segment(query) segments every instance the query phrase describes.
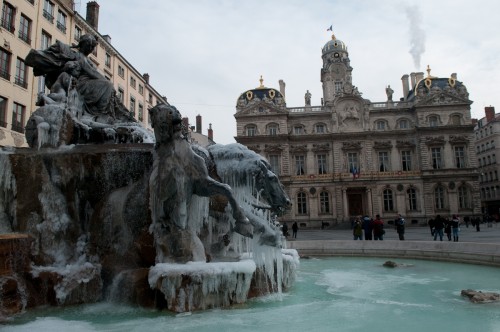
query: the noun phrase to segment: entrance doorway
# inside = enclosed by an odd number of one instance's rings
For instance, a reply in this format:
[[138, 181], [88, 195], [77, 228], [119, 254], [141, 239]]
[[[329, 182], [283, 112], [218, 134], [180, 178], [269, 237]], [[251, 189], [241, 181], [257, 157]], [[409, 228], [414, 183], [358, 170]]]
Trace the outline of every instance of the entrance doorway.
[[348, 211], [350, 216], [353, 216], [364, 215], [363, 204], [363, 197], [362, 193], [358, 192], [354, 192], [350, 193], [348, 191], [347, 195], [348, 199]]

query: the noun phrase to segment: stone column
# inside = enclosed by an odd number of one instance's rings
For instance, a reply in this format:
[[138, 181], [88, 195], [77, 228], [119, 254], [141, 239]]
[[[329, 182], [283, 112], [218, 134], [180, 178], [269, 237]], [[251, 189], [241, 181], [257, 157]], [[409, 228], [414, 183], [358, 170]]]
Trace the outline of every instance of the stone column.
[[373, 215], [373, 205], [372, 196], [372, 192], [370, 188], [367, 188], [366, 191], [367, 202], [368, 210], [368, 214], [371, 218]]
[[344, 214], [343, 219], [346, 220], [347, 220], [349, 215], [348, 208], [347, 190], [346, 189], [342, 189], [343, 205], [343, 212]]

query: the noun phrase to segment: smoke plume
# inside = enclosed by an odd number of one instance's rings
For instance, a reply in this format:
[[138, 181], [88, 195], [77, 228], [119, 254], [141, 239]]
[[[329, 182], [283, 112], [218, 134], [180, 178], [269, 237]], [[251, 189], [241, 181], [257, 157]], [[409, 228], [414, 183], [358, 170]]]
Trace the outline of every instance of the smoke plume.
[[408, 6], [406, 9], [406, 14], [410, 24], [409, 28], [410, 40], [410, 49], [409, 53], [412, 55], [416, 70], [420, 70], [420, 62], [421, 56], [425, 51], [425, 33], [421, 25], [421, 16], [419, 8], [415, 5], [413, 6]]

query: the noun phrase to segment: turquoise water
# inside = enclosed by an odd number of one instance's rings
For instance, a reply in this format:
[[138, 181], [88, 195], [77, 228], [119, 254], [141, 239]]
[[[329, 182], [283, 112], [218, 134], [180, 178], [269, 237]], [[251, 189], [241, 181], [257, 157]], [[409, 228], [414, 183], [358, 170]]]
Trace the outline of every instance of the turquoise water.
[[500, 268], [415, 260], [396, 260], [397, 262], [412, 265], [393, 269], [383, 267], [384, 258], [322, 258], [302, 260], [297, 282], [281, 301], [271, 296], [250, 301], [244, 305], [224, 310], [213, 310], [185, 315], [179, 315], [107, 303], [63, 308], [48, 308], [29, 311], [8, 324], [0, 327], [0, 331], [148, 331], [302, 331], [439, 331], [500, 331], [500, 303], [482, 304], [473, 304], [459, 294], [461, 290], [469, 288], [477, 290], [500, 292]]

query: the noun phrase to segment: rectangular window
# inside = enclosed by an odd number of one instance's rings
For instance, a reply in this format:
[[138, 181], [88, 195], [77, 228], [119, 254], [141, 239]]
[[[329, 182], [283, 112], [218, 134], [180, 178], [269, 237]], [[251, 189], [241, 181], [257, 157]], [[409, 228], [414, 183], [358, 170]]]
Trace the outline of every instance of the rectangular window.
[[358, 158], [358, 154], [355, 152], [349, 152], [348, 154], [347, 152], [347, 156], [348, 166], [347, 164], [348, 170], [349, 172], [353, 173], [353, 171], [359, 171]]
[[325, 126], [322, 124], [318, 124], [315, 126], [316, 132], [317, 133], [325, 133]]
[[46, 93], [45, 78], [44, 76], [39, 76], [38, 79], [38, 87], [37, 92], [39, 92]]
[[67, 15], [61, 11], [59, 9], [58, 14], [57, 21], [56, 25], [59, 30], [64, 33], [66, 33], [66, 27]]
[[342, 82], [335, 82], [335, 92], [337, 93], [342, 91]]
[[298, 175], [304, 175], [305, 173], [305, 156], [303, 155], [296, 155], [295, 158], [295, 174]]
[[459, 208], [462, 209], [468, 209], [470, 208], [470, 204], [469, 193], [466, 187], [462, 186], [458, 189]]
[[80, 27], [76, 26], [75, 25], [74, 35], [74, 39], [77, 41], [79, 41], [82, 34], [82, 29]]
[[24, 128], [23, 124], [24, 122], [25, 106], [14, 102], [13, 107], [12, 126], [12, 130], [18, 132], [22, 133], [24, 132]]
[[1, 96], [0, 97], [0, 126], [5, 128], [7, 124], [6, 122], [7, 110], [7, 99]]
[[256, 131], [257, 131], [255, 126], [248, 126], [246, 130], [247, 134], [247, 136], [254, 136], [256, 135]]
[[304, 133], [303, 127], [301, 126], [297, 126], [295, 127], [294, 128], [294, 134], [299, 135]]
[[328, 192], [323, 191], [323, 192], [320, 193], [320, 213], [323, 214], [328, 214], [330, 213], [330, 209], [329, 196]]
[[111, 55], [108, 53], [106, 53], [105, 56], [105, 66], [109, 68], [111, 67]]
[[149, 95], [148, 100], [150, 104], [153, 104], [153, 97], [151, 93], [149, 93]]
[[134, 88], [135, 90], [136, 86], [136, 80], [135, 78], [131, 76], [130, 79], [130, 86]]
[[118, 65], [118, 75], [123, 78], [124, 78], [124, 72], [125, 72], [124, 68], [120, 65]]
[[436, 148], [431, 148], [431, 152], [432, 168], [435, 169], [441, 169], [442, 167], [442, 163], [441, 148], [439, 147], [434, 147]]
[[268, 127], [268, 131], [269, 135], [274, 136], [276, 136], [278, 132], [278, 127], [276, 125], [272, 125]]
[[51, 39], [52, 39], [51, 35], [46, 32], [42, 30], [41, 43], [41, 49], [44, 50], [48, 48], [52, 43]]
[[307, 214], [307, 198], [305, 193], [301, 192], [300, 191], [297, 195], [297, 211], [299, 215], [303, 215]]
[[118, 88], [118, 97], [121, 103], [123, 104], [124, 102], [124, 90], [122, 88]]
[[327, 158], [326, 154], [318, 154], [317, 156], [317, 160], [318, 174], [325, 174], [328, 172], [327, 165]]
[[0, 77], [4, 78], [5, 79], [10, 80], [10, 60], [11, 54], [3, 49], [1, 47], [0, 50]]
[[415, 189], [414, 188], [410, 188], [407, 192], [408, 200], [408, 207], [410, 211], [416, 211], [417, 209], [417, 194]]
[[390, 170], [389, 167], [389, 153], [386, 151], [381, 151], [378, 153], [379, 167], [379, 171], [382, 172], [386, 172]]
[[132, 116], [135, 117], [135, 98], [131, 97], [130, 98], [130, 109], [129, 109]]
[[401, 155], [402, 169], [404, 171], [410, 171], [412, 170], [411, 151], [401, 151]]
[[143, 95], [144, 91], [144, 86], [141, 84], [139, 84], [138, 87], [139, 94]]
[[458, 146], [454, 148], [455, 156], [455, 163], [457, 168], [464, 168], [466, 167], [465, 162], [465, 148], [462, 146]]
[[441, 187], [437, 187], [435, 190], [435, 208], [438, 210], [443, 209], [445, 208], [444, 193], [444, 189]]
[[383, 191], [383, 197], [384, 211], [387, 212], [392, 211], [394, 210], [394, 206], [393, 195], [392, 191], [388, 189], [387, 189]]
[[138, 119], [141, 123], [143, 120], [143, 108], [144, 110], [143, 104], [139, 103], [138, 110]]
[[16, 68], [15, 79], [14, 83], [26, 89], [27, 87], [27, 75], [26, 66], [23, 60], [19, 58], [17, 58], [16, 64]]
[[53, 17], [54, 11], [54, 5], [51, 1], [47, 0], [45, 0], [44, 5], [43, 11], [43, 15], [49, 22], [53, 23], [54, 15]]
[[271, 166], [271, 170], [277, 175], [280, 175], [280, 155], [274, 154], [273, 155], [269, 155], [268, 159]]
[[15, 8], [9, 3], [5, 1], [3, 2], [2, 13], [1, 26], [8, 31], [12, 33], [14, 33], [15, 29], [14, 25], [15, 15]]
[[19, 38], [28, 44], [31, 44], [31, 24], [32, 24], [31, 20], [22, 14], [21, 14], [20, 18], [20, 22], [18, 36]]

